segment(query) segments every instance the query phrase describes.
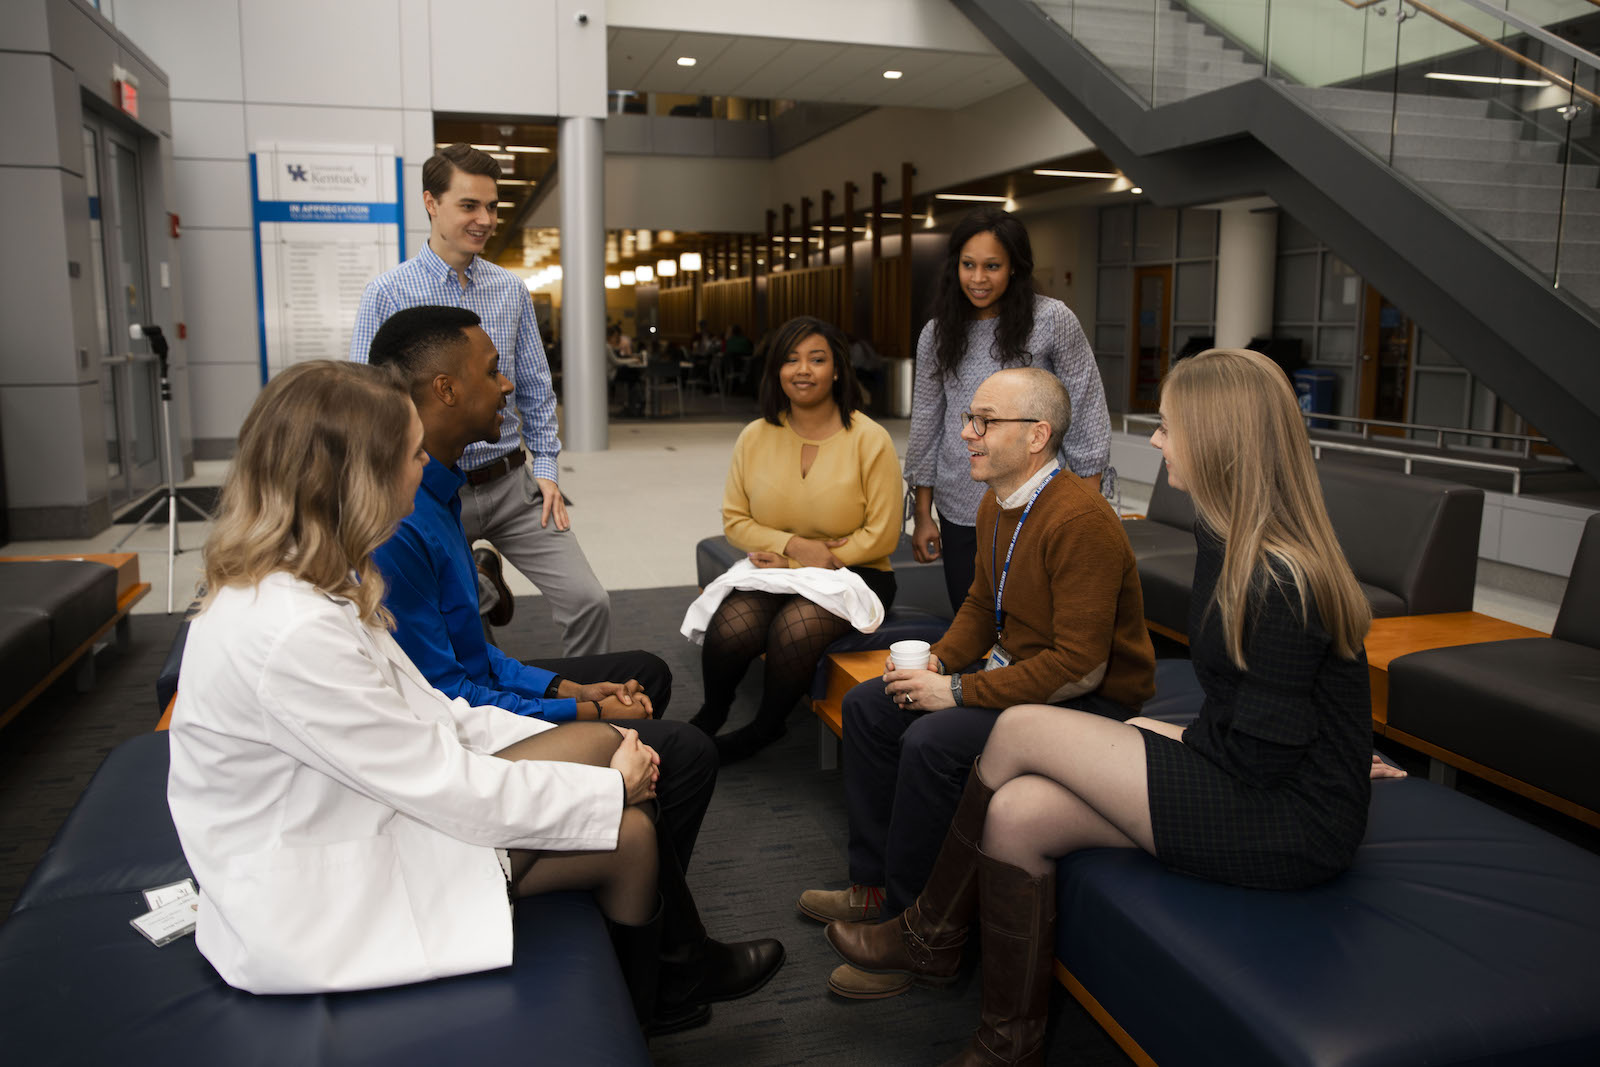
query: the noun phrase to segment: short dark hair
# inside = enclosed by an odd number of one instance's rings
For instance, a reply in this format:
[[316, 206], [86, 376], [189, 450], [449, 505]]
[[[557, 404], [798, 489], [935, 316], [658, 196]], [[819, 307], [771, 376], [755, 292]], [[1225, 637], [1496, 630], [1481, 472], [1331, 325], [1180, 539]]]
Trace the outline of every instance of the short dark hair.
[[493, 157], [465, 143], [459, 142], [439, 150], [424, 163], [422, 171], [423, 188], [437, 200], [446, 194], [454, 173], [458, 169], [469, 174], [488, 176], [498, 182], [502, 175], [501, 165]]
[[779, 373], [787, 354], [811, 335], [820, 335], [830, 348], [837, 377], [832, 384], [832, 394], [838, 407], [843, 426], [849, 429], [852, 413], [859, 407], [860, 399], [859, 389], [842, 335], [836, 327], [818, 318], [802, 315], [791, 319], [772, 332], [767, 341], [759, 396], [762, 418], [775, 425], [781, 425], [779, 416], [790, 409], [791, 404], [781, 385]]
[[481, 324], [480, 316], [469, 310], [455, 307], [425, 305], [401, 310], [389, 317], [378, 329], [369, 348], [369, 364], [388, 368], [415, 398], [420, 387], [436, 373], [442, 370], [455, 371], [456, 365], [445, 361], [458, 359], [468, 342], [463, 330]]

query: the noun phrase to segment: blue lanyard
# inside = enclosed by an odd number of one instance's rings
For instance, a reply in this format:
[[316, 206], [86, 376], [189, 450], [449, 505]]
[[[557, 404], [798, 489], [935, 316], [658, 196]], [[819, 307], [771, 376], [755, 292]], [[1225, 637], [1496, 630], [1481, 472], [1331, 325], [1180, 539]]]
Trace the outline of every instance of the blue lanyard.
[[[1004, 590], [1015, 547], [1021, 530], [1027, 519], [1035, 502], [1044, 489], [1060, 471], [1060, 466], [1047, 476], [1036, 488], [1030, 497], [1011, 538], [1004, 566], [995, 585], [995, 617], [997, 638], [1003, 627], [1004, 616], [1002, 609]], [[991, 572], [993, 575], [996, 566], [997, 542], [1000, 518], [998, 512], [991, 547]]]

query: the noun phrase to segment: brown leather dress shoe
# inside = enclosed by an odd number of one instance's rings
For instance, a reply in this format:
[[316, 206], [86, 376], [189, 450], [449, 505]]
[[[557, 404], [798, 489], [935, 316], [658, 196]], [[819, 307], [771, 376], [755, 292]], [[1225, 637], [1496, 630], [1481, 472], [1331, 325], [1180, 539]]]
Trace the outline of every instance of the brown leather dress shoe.
[[501, 557], [497, 551], [490, 547], [480, 547], [472, 551], [477, 571], [486, 578], [497, 594], [497, 603], [484, 615], [490, 626], [503, 627], [512, 620], [514, 609], [514, 598], [503, 578]]

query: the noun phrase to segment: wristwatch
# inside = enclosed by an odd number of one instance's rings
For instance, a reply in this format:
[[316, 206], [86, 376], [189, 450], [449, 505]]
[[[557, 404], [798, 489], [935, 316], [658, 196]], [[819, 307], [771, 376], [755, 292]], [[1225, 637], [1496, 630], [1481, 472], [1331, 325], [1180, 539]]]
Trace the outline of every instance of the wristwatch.
[[950, 684], [952, 697], [956, 706], [963, 706], [962, 683], [962, 675], [958, 673], [950, 675]]

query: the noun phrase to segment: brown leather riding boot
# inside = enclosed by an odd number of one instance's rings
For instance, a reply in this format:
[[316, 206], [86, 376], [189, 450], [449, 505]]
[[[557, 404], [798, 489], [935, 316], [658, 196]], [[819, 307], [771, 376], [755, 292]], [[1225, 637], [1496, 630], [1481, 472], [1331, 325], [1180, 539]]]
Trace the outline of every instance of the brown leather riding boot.
[[1045, 1062], [1044, 1041], [1047, 1023], [1056, 923], [1056, 890], [1054, 870], [1037, 878], [1022, 869], [980, 854], [980, 891], [983, 940], [981, 1024], [968, 1047], [943, 1067], [1035, 1067]]
[[961, 952], [977, 905], [978, 845], [993, 790], [982, 781], [976, 760], [949, 830], [923, 890], [912, 906], [891, 921], [880, 924], [833, 922], [827, 927], [826, 936], [839, 955], [859, 970], [875, 973], [903, 973], [926, 981], [941, 982], [953, 979], [959, 971]]

